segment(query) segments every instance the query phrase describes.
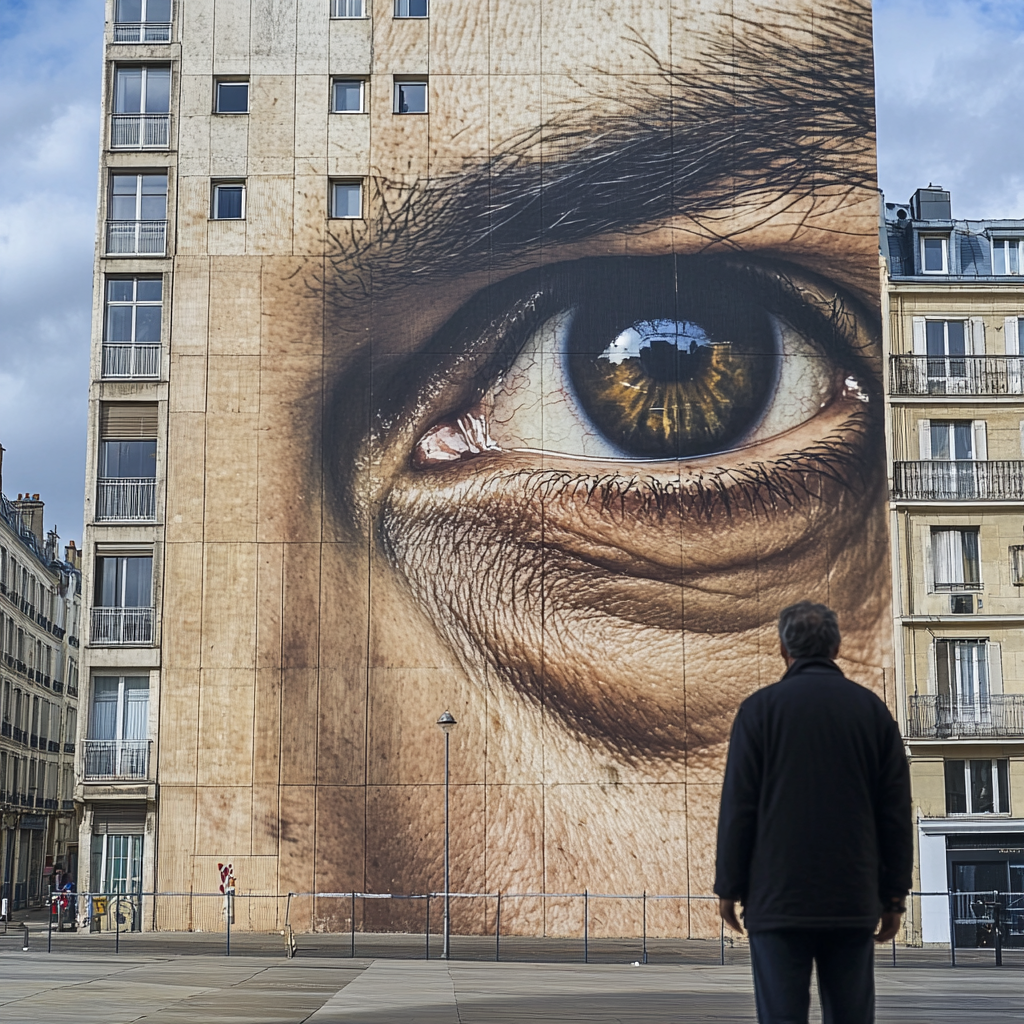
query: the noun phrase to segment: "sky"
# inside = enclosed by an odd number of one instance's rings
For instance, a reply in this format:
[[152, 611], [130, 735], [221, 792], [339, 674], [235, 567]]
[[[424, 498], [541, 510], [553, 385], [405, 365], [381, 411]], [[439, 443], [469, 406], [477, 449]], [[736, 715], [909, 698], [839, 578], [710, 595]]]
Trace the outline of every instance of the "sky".
[[[63, 541], [81, 542], [93, 261], [96, 220], [99, 112], [102, 48], [102, 0], [0, 0], [0, 445], [4, 446], [2, 487], [7, 496], [37, 491], [46, 503], [46, 528], [56, 525]], [[1021, 130], [1020, 78], [1024, 63], [1024, 0], [875, 0], [876, 80], [880, 184], [890, 201], [906, 201], [915, 189], [933, 182], [951, 190], [954, 217], [1024, 217], [1024, 134]]]

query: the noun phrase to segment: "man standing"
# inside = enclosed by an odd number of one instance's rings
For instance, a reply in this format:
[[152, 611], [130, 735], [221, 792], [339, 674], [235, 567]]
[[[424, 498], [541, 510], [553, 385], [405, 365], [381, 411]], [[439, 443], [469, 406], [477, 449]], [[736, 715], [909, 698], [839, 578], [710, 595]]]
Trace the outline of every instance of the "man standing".
[[841, 642], [836, 614], [824, 605], [802, 602], [783, 609], [779, 617], [780, 652], [789, 667], [782, 680], [751, 695], [739, 708], [733, 726], [720, 809], [715, 890], [724, 922], [741, 933], [735, 903], [742, 903], [750, 945], [758, 1018], [761, 1024], [795, 1024], [808, 1021], [812, 961], [816, 962], [824, 1024], [870, 1024], [874, 1019], [873, 943], [892, 940], [899, 927], [912, 874], [912, 829], [909, 773], [898, 727], [883, 702], [865, 688], [845, 678], [834, 662]]

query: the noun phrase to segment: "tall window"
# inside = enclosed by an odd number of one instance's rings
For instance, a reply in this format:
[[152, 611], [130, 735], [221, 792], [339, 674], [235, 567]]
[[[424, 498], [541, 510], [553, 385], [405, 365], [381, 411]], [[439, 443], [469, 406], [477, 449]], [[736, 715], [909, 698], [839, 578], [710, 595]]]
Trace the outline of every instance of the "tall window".
[[995, 239], [992, 244], [992, 252], [993, 274], [998, 275], [1017, 275], [1024, 272], [1024, 241], [1017, 239]]
[[107, 377], [158, 377], [162, 313], [162, 280], [158, 278], [135, 278], [108, 278], [106, 284], [106, 304], [102, 361], [102, 376]]
[[148, 774], [148, 728], [149, 676], [96, 676], [93, 680], [93, 692], [89, 720], [89, 736], [85, 750], [85, 771], [87, 777], [146, 778]]
[[96, 512], [97, 520], [143, 521], [155, 519], [155, 489], [157, 437], [157, 405], [153, 403], [105, 403], [100, 405], [100, 441]]
[[425, 80], [395, 81], [394, 106], [394, 112], [398, 114], [422, 114], [427, 113], [428, 105], [427, 84]]
[[394, 15], [397, 18], [426, 18], [428, 15], [428, 0], [395, 0]]
[[[92, 878], [96, 879], [103, 893], [131, 893], [140, 892], [142, 887], [142, 857], [144, 836], [136, 834], [105, 834], [92, 836]], [[126, 930], [135, 930], [139, 924], [138, 916], [131, 912], [131, 918], [122, 925]], [[129, 911], [122, 903], [117, 909], [123, 914]]]
[[947, 698], [954, 714], [961, 718], [966, 717], [980, 721], [990, 713], [992, 689], [991, 685], [993, 662], [998, 656], [998, 651], [985, 639], [948, 640], [940, 639], [935, 642], [936, 685], [939, 696]]
[[167, 199], [167, 174], [115, 173], [111, 177], [107, 246], [107, 253], [113, 255], [163, 255], [165, 250]]
[[245, 218], [245, 182], [222, 182], [214, 185], [213, 190], [213, 206], [212, 213], [213, 219], [224, 220], [239, 220]]
[[1009, 814], [1009, 784], [1008, 761], [1004, 759], [983, 759], [975, 760], [947, 759], [944, 763], [947, 814]]
[[364, 18], [364, 0], [331, 0], [331, 17], [336, 19], [341, 18]]
[[152, 642], [153, 611], [152, 606], [152, 556], [136, 556], [102, 555], [96, 559], [94, 606], [92, 612], [92, 642], [98, 644], [148, 644]]
[[166, 42], [170, 40], [171, 0], [116, 0], [115, 7], [114, 41], [119, 43], [140, 42]]
[[921, 264], [924, 274], [935, 273], [943, 274], [948, 273], [948, 256], [949, 236], [921, 236]]
[[111, 144], [112, 148], [167, 148], [169, 139], [170, 66], [119, 66], [115, 73]]

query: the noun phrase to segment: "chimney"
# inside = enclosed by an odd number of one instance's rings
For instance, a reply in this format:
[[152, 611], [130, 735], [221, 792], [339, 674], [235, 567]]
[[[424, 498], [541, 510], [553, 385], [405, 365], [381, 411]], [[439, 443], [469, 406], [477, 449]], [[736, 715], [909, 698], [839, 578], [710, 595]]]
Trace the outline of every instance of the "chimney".
[[57, 559], [59, 548], [59, 537], [56, 530], [56, 525], [52, 530], [47, 533], [46, 537], [45, 556], [51, 562]]
[[43, 520], [44, 504], [40, 499], [38, 493], [30, 495], [26, 491], [25, 495], [19, 494], [17, 500], [13, 504], [19, 515], [22, 527], [29, 530], [35, 537], [40, 551], [43, 551], [45, 542]]
[[921, 220], [934, 220], [949, 221], [951, 217], [951, 193], [940, 186], [929, 184], [928, 188], [920, 188], [916, 190], [910, 201], [911, 208], [914, 219]]
[[2, 475], [3, 455], [5, 450], [1, 444], [0, 447], [0, 496], [3, 492], [3, 479]]
[[70, 565], [76, 569], [81, 570], [81, 551], [76, 548], [75, 542], [72, 539], [65, 548], [65, 559]]

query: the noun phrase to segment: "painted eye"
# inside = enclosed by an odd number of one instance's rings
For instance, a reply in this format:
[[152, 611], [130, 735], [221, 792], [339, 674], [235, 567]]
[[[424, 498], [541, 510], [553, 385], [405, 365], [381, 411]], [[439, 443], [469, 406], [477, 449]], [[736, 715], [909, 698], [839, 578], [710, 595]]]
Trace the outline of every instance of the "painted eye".
[[500, 448], [544, 451], [584, 457], [641, 460], [693, 458], [733, 450], [801, 425], [830, 399], [840, 377], [837, 365], [766, 303], [768, 299], [721, 276], [698, 272], [683, 275], [675, 259], [633, 260], [583, 290], [572, 305], [553, 314], [531, 334], [493, 394], [489, 429]]

